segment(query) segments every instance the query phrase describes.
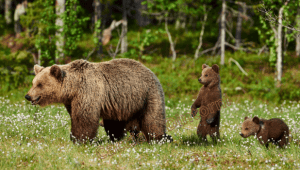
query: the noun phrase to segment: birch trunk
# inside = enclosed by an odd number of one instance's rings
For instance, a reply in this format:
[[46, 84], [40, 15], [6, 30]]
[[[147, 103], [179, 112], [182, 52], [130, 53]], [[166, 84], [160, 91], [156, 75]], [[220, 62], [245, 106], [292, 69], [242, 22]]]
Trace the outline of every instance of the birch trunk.
[[282, 23], [283, 9], [285, 8], [281, 7], [279, 10], [278, 21], [277, 38], [277, 65], [276, 63], [277, 71], [277, 85], [279, 86], [281, 82], [282, 72]]
[[[299, 58], [300, 56], [300, 34], [299, 32], [296, 36], [296, 54]], [[296, 21], [295, 19], [296, 25], [296, 29], [298, 29], [299, 31], [300, 27], [300, 7], [298, 7], [297, 12]]]
[[12, 23], [12, 0], [5, 0], [5, 16], [6, 24], [8, 24]]
[[123, 0], [123, 15], [122, 19], [123, 17], [122, 31], [122, 35], [123, 35], [121, 43], [121, 53], [123, 53], [127, 52], [127, 45], [128, 47], [127, 40], [127, 0]]
[[95, 22], [94, 20], [95, 24], [95, 29], [94, 31], [96, 35], [95, 35], [97, 38], [97, 46], [96, 44], [98, 51], [97, 49], [97, 54], [99, 57], [102, 53], [102, 40], [101, 31], [102, 33], [101, 29], [101, 25], [103, 25], [103, 24], [102, 22], [99, 27], [99, 24], [97, 27], [97, 22], [101, 21], [101, 15], [102, 11], [101, 8], [101, 4], [100, 0], [94, 0], [94, 7], [95, 7], [94, 11], [95, 17], [94, 16]]
[[221, 40], [221, 63], [219, 64], [224, 65], [225, 61], [225, 21], [226, 5], [225, 0], [223, 0], [222, 5], [221, 20], [221, 32], [220, 36]]
[[58, 16], [56, 20], [56, 26], [60, 27], [59, 28], [56, 32], [57, 41], [56, 42], [56, 53], [55, 62], [58, 63], [58, 60], [64, 58], [63, 48], [64, 44], [64, 36], [62, 35], [63, 29], [63, 18], [62, 20], [61, 16], [65, 11], [65, 0], [56, 0], [56, 15]]
[[236, 35], [235, 40], [236, 38], [236, 47], [238, 48], [240, 47], [241, 39], [242, 23], [242, 19], [243, 21], [241, 14], [243, 11], [243, 9], [240, 5], [239, 8], [239, 12], [237, 20]]

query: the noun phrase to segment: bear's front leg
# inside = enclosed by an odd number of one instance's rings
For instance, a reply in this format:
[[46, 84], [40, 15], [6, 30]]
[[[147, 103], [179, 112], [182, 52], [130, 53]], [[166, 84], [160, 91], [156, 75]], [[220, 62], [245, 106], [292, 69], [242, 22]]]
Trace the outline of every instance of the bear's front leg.
[[71, 122], [71, 132], [70, 137], [73, 142], [85, 143], [88, 141], [90, 141], [91, 142], [97, 135], [99, 124], [99, 118], [95, 120], [92, 119], [87, 117], [83, 117], [83, 115], [76, 115], [78, 116], [72, 115]]
[[261, 136], [263, 135], [257, 135], [257, 137], [259, 141], [261, 144], [266, 146], [267, 149], [268, 147], [269, 143], [268, 145], [268, 140], [267, 135]]
[[200, 103], [196, 102], [198, 100], [196, 100], [191, 107], [191, 113], [192, 117], [195, 117], [196, 116], [198, 111], [197, 108], [199, 108], [201, 106]]
[[197, 98], [193, 104], [192, 103], [191, 109], [191, 113], [192, 117], [196, 116], [197, 112], [198, 112], [197, 109], [197, 108], [201, 107], [201, 95], [199, 91]]

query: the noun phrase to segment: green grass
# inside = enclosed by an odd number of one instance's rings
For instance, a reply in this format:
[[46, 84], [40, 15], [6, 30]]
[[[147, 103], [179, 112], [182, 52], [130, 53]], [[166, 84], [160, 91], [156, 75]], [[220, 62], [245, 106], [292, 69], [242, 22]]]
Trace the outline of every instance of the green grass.
[[[235, 102], [230, 106], [221, 109], [221, 124], [220, 128], [221, 138], [219, 142], [214, 144], [208, 136], [208, 142], [203, 142], [197, 137], [196, 130], [199, 120], [195, 120], [172, 129], [168, 124], [169, 129], [168, 134], [174, 138], [173, 143], [155, 144], [141, 143], [131, 147], [127, 145], [119, 145], [125, 147], [122, 151], [108, 142], [108, 138], [105, 133], [104, 129], [100, 126], [98, 137], [102, 142], [99, 146], [95, 144], [79, 145], [74, 144], [69, 140], [70, 126], [71, 124], [69, 115], [66, 110], [62, 105], [49, 106], [44, 108], [37, 106], [31, 106], [27, 101], [11, 102], [8, 98], [17, 94], [11, 94], [0, 99], [0, 169], [82, 169], [158, 169], [200, 169], [226, 169], [230, 168], [239, 169], [268, 169], [272, 168], [279, 169], [300, 169], [300, 126], [299, 122], [300, 114], [300, 102], [285, 101], [281, 105], [267, 104], [257, 100], [251, 101], [244, 100], [244, 101]], [[268, 119], [276, 117], [281, 118], [288, 124], [293, 138], [290, 139], [290, 145], [285, 149], [280, 149], [271, 143], [268, 150], [257, 141], [253, 136], [245, 139], [239, 136], [240, 126], [245, 116], [252, 117], [256, 115]], [[189, 113], [192, 100], [183, 98], [184, 100], [175, 102], [166, 100], [166, 113], [167, 119], [174, 118], [178, 121], [178, 117], [184, 113]], [[101, 160], [100, 154], [103, 156], [108, 153], [112, 154]], [[123, 141], [128, 140], [130, 141], [130, 137], [126, 137]], [[235, 101], [233, 97], [229, 99]], [[134, 145], [131, 141], [129, 144]]]

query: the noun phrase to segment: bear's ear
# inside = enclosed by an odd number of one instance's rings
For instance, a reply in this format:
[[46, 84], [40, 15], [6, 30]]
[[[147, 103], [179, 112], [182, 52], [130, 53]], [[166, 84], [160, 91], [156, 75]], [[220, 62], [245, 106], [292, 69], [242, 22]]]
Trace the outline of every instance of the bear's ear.
[[35, 75], [36, 75], [44, 69], [44, 67], [40, 66], [36, 64], [35, 66], [34, 64], [34, 69]]
[[219, 74], [219, 66], [216, 64], [215, 63], [212, 67], [212, 68], [215, 72]]
[[245, 120], [249, 119], [248, 118], [247, 115], [244, 119]]
[[205, 64], [202, 65], [202, 70], [207, 67], [209, 67]]
[[56, 79], [61, 80], [63, 80], [61, 79], [65, 76], [65, 72], [62, 70], [61, 70], [59, 66], [55, 65], [53, 65], [50, 69], [50, 74], [56, 78]]
[[254, 123], [259, 124], [259, 119], [256, 115], [253, 119], [253, 121]]

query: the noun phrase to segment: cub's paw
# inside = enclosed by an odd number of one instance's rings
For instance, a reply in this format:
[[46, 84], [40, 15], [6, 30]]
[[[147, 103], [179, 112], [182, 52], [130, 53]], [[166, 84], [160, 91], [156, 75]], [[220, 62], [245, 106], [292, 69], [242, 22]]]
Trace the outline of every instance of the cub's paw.
[[197, 110], [192, 110], [192, 114], [191, 112], [192, 117], [195, 117], [197, 113]]

